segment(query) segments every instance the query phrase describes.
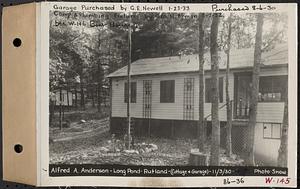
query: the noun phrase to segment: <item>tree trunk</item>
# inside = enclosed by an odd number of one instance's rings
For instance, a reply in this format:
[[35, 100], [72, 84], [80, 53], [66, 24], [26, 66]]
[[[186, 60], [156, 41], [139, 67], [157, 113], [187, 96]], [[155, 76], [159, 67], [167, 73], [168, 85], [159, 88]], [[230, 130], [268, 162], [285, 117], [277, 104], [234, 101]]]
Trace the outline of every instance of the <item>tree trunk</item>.
[[189, 162], [188, 164], [192, 166], [208, 166], [208, 157], [207, 155], [200, 152], [191, 152], [189, 158]]
[[284, 109], [283, 121], [281, 131], [281, 140], [280, 147], [278, 151], [278, 159], [277, 163], [279, 167], [287, 167], [288, 159], [288, 89], [286, 86], [286, 93], [284, 97], [285, 98]]
[[[170, 22], [171, 22], [171, 27], [170, 27], [172, 35], [175, 31], [175, 23], [174, 25], [175, 21], [173, 17]], [[174, 51], [174, 47], [170, 48], [170, 50], [171, 54], [169, 55], [174, 56], [175, 52]]]
[[94, 86], [92, 86], [91, 91], [92, 105], [93, 109], [95, 106], [95, 93]]
[[68, 109], [70, 107], [69, 98], [69, 89], [67, 89], [67, 103]]
[[59, 118], [59, 125], [61, 131], [62, 129], [62, 90], [60, 87], [60, 103]]
[[77, 108], [78, 95], [77, 94], [77, 86], [75, 84], [75, 90], [74, 88], [75, 94], [75, 108]]
[[204, 150], [205, 141], [204, 122], [204, 34], [203, 25], [204, 17], [204, 13], [199, 13], [198, 23], [199, 33], [199, 43], [198, 41], [199, 49], [199, 111], [198, 130], [198, 136], [197, 134], [198, 142], [198, 148], [200, 152], [203, 152]]
[[219, 160], [220, 140], [220, 135], [219, 114], [218, 110], [219, 102], [219, 90], [218, 83], [219, 85], [218, 78], [219, 73], [218, 56], [218, 46], [217, 41], [218, 31], [219, 17], [217, 16], [213, 16], [211, 27], [210, 42], [211, 64], [211, 74], [212, 102], [211, 112], [212, 118], [212, 135], [211, 150], [210, 165], [214, 166], [218, 166], [219, 164]]
[[85, 101], [84, 92], [84, 88], [83, 83], [80, 83], [80, 91], [81, 95], [79, 96], [81, 96], [80, 101], [81, 99], [81, 108], [83, 108], [84, 110], [85, 106]]
[[62, 108], [62, 123], [65, 119], [65, 105], [63, 105]]
[[99, 114], [101, 111], [101, 89], [100, 84], [97, 84], [97, 107]]
[[102, 79], [101, 75], [102, 73], [100, 64], [99, 62], [97, 66], [98, 70], [98, 77], [97, 92], [97, 101], [98, 107], [97, 105], [98, 111], [99, 112], [101, 112], [101, 97], [102, 89], [101, 91], [102, 87]]
[[226, 102], [227, 106], [226, 107], [227, 112], [227, 116], [226, 135], [226, 154], [229, 156], [231, 156], [232, 152], [232, 143], [231, 139], [232, 121], [232, 105], [229, 94], [229, 81], [230, 63], [230, 57], [231, 39], [231, 22], [232, 24], [231, 18], [231, 14], [228, 19], [229, 23], [228, 27], [228, 31], [227, 48], [227, 53], [226, 51], [227, 56], [227, 60], [226, 77]]
[[260, 70], [261, 56], [262, 38], [263, 18], [263, 14], [259, 13], [257, 15], [257, 21], [256, 36], [255, 40], [254, 59], [253, 71], [252, 82], [252, 87], [250, 97], [249, 117], [248, 136], [248, 140], [247, 145], [248, 143], [247, 152], [247, 159], [246, 161], [247, 165], [251, 166], [255, 165], [254, 152], [254, 146], [255, 130], [257, 111], [257, 107], [259, 88], [259, 78]]
[[[100, 114], [101, 112], [101, 97], [102, 81], [102, 73], [101, 60], [102, 62], [101, 58], [99, 58], [97, 64], [97, 72], [98, 76], [97, 79], [97, 109]], [[102, 53], [101, 54], [102, 50], [102, 46], [100, 45], [104, 45], [105, 47], [104, 40], [102, 42], [101, 37], [101, 36], [99, 33], [98, 38], [98, 45], [99, 53], [99, 57], [101, 57]]]
[[49, 114], [50, 112], [49, 117], [49, 125], [51, 126], [53, 122], [54, 114], [54, 106], [55, 106], [54, 102], [50, 97], [50, 101]]

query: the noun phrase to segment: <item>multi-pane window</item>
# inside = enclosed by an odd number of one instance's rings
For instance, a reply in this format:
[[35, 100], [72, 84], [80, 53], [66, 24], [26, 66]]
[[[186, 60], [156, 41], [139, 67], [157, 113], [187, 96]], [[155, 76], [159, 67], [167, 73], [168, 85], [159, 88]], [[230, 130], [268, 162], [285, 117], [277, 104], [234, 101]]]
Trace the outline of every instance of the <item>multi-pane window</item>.
[[[212, 83], [211, 78], [207, 78], [205, 81], [205, 101], [206, 103], [210, 103], [212, 102], [212, 98], [214, 91], [213, 93], [212, 87]], [[219, 80], [219, 102], [222, 103], [223, 101], [223, 77], [220, 77]]]
[[287, 86], [288, 84], [287, 80], [287, 76], [262, 76], [264, 77], [260, 77], [259, 88], [259, 96], [258, 98], [259, 102], [280, 102], [284, 101], [284, 95], [286, 95]]
[[263, 138], [268, 139], [280, 139], [281, 137], [281, 124], [279, 123], [263, 123]]
[[174, 103], [175, 101], [175, 81], [173, 80], [162, 80], [164, 81], [160, 81], [160, 102], [163, 103]]
[[[131, 93], [131, 98], [130, 102], [132, 103], [136, 103], [136, 93], [137, 87], [136, 82], [131, 82], [131, 89], [130, 87]], [[128, 83], [126, 82], [124, 86], [124, 102], [127, 103], [128, 101]]]

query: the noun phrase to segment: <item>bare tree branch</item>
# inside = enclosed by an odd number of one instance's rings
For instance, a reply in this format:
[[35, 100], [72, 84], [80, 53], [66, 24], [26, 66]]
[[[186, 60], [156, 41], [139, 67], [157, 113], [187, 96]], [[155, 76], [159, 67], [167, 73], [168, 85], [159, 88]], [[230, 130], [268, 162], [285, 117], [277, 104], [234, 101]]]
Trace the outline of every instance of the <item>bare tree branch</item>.
[[261, 51], [263, 52], [267, 51], [265, 50], [267, 49], [271, 46], [274, 41], [278, 39], [278, 37], [284, 32], [282, 31], [278, 32], [272, 39], [270, 39], [262, 49]]

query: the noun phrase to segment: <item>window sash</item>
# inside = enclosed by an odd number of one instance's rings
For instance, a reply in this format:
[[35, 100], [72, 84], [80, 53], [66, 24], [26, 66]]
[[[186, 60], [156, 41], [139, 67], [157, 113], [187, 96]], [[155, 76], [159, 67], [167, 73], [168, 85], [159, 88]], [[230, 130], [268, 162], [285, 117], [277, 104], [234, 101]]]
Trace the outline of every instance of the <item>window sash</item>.
[[174, 103], [175, 101], [175, 80], [162, 80], [164, 81], [160, 81], [160, 102], [163, 103]]
[[[136, 82], [131, 82], [131, 89], [130, 87], [131, 93], [131, 98], [130, 102], [132, 103], [136, 103], [136, 95], [137, 87]], [[128, 100], [128, 86], [127, 82], [125, 82], [124, 87], [124, 102], [126, 103], [128, 102], [127, 98]]]
[[281, 137], [281, 130], [282, 124], [278, 123], [263, 123], [263, 139], [280, 139]]

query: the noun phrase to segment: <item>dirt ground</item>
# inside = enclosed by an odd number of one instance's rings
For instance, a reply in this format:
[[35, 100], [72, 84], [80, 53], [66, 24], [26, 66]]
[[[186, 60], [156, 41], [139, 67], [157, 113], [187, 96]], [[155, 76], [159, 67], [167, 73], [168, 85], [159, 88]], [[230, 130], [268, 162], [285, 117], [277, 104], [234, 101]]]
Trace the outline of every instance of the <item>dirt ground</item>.
[[[108, 119], [104, 119], [102, 120], [94, 120], [79, 124], [72, 124], [70, 128], [64, 128], [62, 132], [57, 128], [50, 131], [51, 140], [50, 143], [50, 163], [77, 164], [127, 164], [150, 165], [178, 165], [187, 164], [190, 148], [192, 146], [196, 146], [196, 141], [179, 139], [175, 140], [159, 138], [135, 138], [135, 144], [153, 144], [159, 147], [157, 150], [149, 152], [141, 153], [137, 150], [131, 153], [127, 153], [122, 151], [108, 151], [104, 149], [109, 149], [113, 137], [109, 134]], [[123, 139], [116, 139], [118, 144], [123, 143]]]
[[[50, 128], [50, 164], [114, 164], [137, 165], [173, 166], [176, 165], [187, 165], [191, 149], [196, 148], [197, 141], [190, 139], [177, 139], [155, 138], [141, 137], [134, 140], [135, 145], [131, 151], [125, 150], [124, 139], [111, 136], [109, 132], [109, 119], [107, 118], [97, 120], [92, 120], [84, 122], [72, 122], [69, 128], [64, 128], [61, 130], [58, 128]], [[221, 156], [221, 163], [228, 161], [224, 154]], [[237, 159], [239, 165], [243, 163], [236, 155], [233, 159]], [[224, 153], [224, 149], [220, 151]]]

